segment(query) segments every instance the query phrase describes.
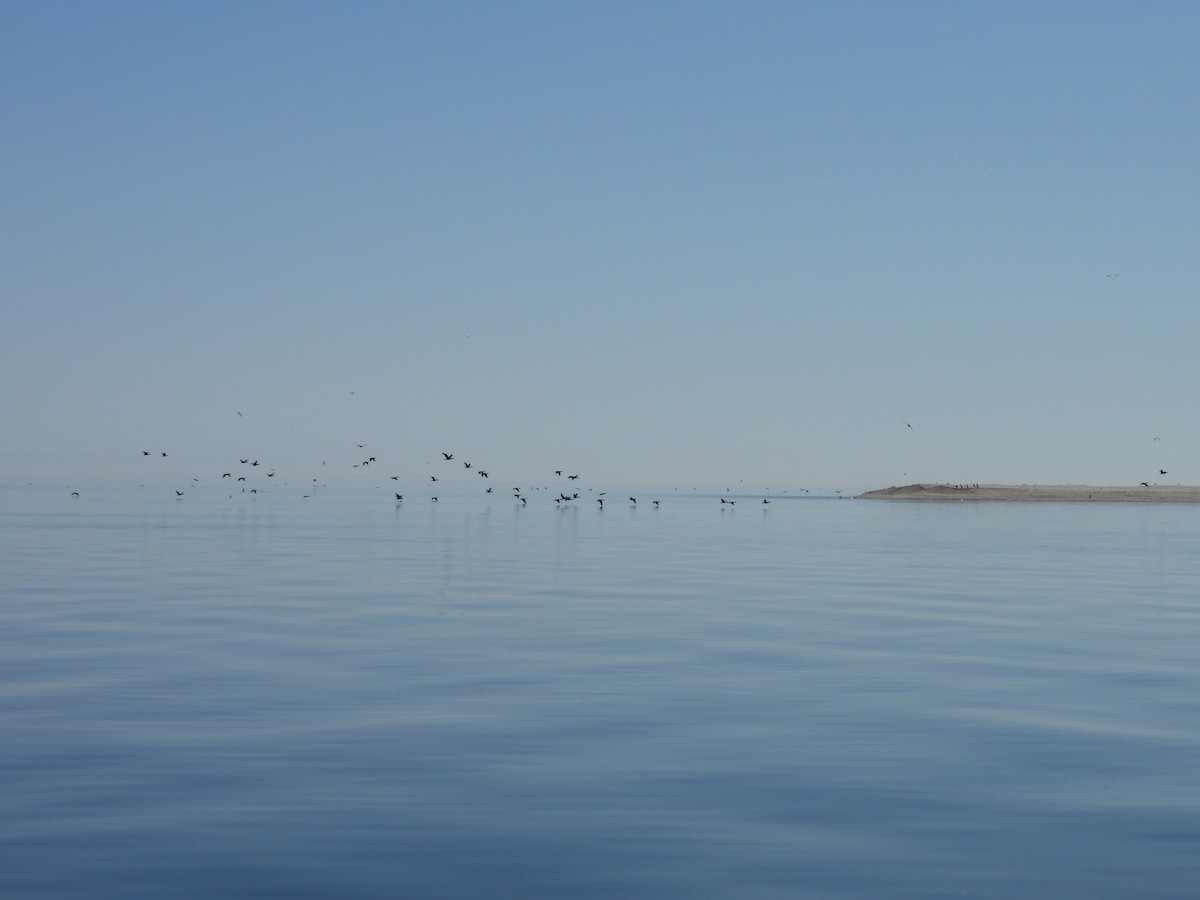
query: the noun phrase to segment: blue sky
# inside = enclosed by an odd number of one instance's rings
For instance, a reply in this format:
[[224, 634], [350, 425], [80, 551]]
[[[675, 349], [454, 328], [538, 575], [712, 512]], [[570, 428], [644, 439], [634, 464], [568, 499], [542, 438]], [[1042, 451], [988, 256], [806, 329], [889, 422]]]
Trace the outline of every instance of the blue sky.
[[565, 466], [602, 483], [873, 487], [910, 481], [1200, 483], [1197, 251], [1200, 245], [1200, 6], [1190, 3], [11, 3], [0, 5], [0, 378], [0, 479], [143, 477], [142, 449], [171, 451], [171, 464], [204, 475], [248, 453], [300, 478], [324, 460], [323, 478], [352, 477], [362, 441], [394, 472], [417, 479], [448, 448], [519, 484]]

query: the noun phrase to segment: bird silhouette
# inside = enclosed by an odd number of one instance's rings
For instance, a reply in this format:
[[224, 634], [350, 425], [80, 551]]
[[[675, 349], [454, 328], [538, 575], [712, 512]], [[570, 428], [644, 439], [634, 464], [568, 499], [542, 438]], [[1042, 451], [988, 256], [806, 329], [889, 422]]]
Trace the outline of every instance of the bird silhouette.
[[442, 452], [444, 459], [448, 461], [453, 459], [454, 455], [451, 453]]
[[150, 451], [147, 451], [143, 450], [142, 452], [144, 456], [149, 456], [151, 455]]
[[1159, 472], [1160, 475], [1163, 475], [1168, 474], [1166, 470], [1164, 470], [1160, 469]]
[[395, 494], [395, 498], [398, 502], [403, 500], [403, 496], [401, 494], [397, 493]]

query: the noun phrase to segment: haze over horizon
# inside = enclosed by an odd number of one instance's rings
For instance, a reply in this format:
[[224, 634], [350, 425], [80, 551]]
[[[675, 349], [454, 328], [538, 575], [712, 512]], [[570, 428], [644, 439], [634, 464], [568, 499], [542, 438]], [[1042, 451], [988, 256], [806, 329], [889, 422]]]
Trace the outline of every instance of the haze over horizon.
[[422, 479], [443, 449], [491, 468], [503, 489], [570, 468], [598, 483], [874, 487], [911, 482], [1200, 483], [1195, 255], [1200, 221], [1200, 6], [1072, 3], [408, 3], [9, 3], [0, 8], [0, 99], [5, 117], [0, 216], [0, 480], [139, 478], [146, 449], [199, 476], [249, 453], [298, 480], [324, 461], [329, 480], [357, 479], [358, 442], [379, 458], [378, 478]]

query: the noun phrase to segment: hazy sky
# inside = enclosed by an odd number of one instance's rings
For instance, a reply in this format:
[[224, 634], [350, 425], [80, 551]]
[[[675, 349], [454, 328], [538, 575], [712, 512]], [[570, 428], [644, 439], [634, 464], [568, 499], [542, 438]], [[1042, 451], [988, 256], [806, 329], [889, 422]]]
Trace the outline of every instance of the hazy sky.
[[201, 475], [249, 453], [298, 478], [326, 460], [325, 478], [349, 471], [364, 441], [389, 472], [420, 478], [445, 448], [517, 484], [565, 466], [600, 482], [881, 486], [913, 480], [1200, 484], [1200, 176], [1200, 3], [1009, 2], [55, 3], [7, 1], [0, 20], [0, 480], [142, 475], [145, 448]]

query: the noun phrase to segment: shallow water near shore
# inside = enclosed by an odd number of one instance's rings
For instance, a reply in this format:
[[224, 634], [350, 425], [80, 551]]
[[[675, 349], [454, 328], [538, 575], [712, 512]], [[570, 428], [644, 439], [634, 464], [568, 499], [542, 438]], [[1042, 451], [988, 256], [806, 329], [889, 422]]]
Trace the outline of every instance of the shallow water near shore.
[[914, 504], [779, 497], [721, 505], [717, 494], [662, 495], [662, 507], [468, 496], [395, 504], [380, 493], [352, 489], [255, 497], [114, 485], [73, 498], [60, 488], [0, 488], [0, 897], [467, 897], [833, 897], [1194, 896], [1200, 873], [1200, 508], [1149, 504]]

